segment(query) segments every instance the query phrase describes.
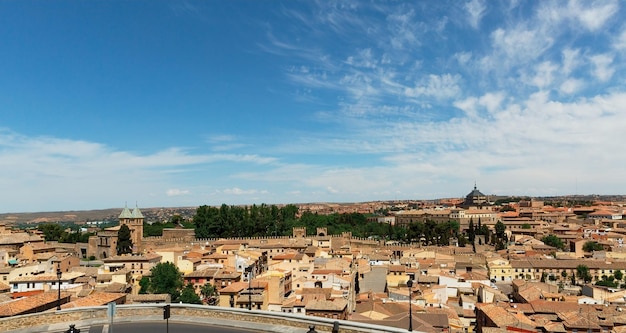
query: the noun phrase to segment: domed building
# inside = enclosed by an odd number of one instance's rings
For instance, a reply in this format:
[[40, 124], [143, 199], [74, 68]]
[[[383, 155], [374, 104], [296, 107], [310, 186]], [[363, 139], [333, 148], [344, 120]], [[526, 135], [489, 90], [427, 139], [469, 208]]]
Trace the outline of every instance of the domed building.
[[488, 197], [478, 190], [476, 184], [475, 184], [474, 188], [470, 193], [466, 195], [465, 199], [462, 205], [462, 207], [466, 208], [471, 207], [480, 207], [488, 204]]

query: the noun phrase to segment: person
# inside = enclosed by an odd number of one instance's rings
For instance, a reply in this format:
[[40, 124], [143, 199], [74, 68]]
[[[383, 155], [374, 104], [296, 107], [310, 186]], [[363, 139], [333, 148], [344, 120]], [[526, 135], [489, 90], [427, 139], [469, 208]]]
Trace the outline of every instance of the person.
[[75, 324], [70, 324], [69, 329], [65, 332], [68, 333], [80, 333], [80, 330], [76, 328], [75, 329]]

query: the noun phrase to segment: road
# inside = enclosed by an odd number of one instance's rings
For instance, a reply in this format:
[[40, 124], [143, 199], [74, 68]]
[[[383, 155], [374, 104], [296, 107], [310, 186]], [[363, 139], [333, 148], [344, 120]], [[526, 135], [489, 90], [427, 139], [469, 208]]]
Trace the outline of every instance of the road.
[[205, 333], [209, 332], [214, 333], [241, 333], [262, 332], [257, 329], [250, 329], [232, 328], [210, 325], [174, 322], [169, 322], [169, 331], [166, 325], [166, 321], [160, 322], [121, 323], [114, 323], [112, 331], [109, 326], [97, 325], [86, 327], [77, 326], [81, 333], [135, 333], [139, 332], [162, 333]]

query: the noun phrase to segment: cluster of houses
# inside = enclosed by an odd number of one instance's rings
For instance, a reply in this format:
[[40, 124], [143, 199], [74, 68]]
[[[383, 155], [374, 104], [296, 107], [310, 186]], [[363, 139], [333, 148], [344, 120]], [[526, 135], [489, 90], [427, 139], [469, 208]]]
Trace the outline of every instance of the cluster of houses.
[[[479, 240], [472, 246], [422, 246], [418, 244], [402, 245], [352, 237], [350, 233], [328, 235], [325, 228], [317, 228], [315, 235], [308, 235], [305, 228], [295, 228], [291, 237], [200, 240], [179, 230], [159, 240], [141, 238], [143, 216], [137, 207], [132, 211], [125, 207], [120, 216], [120, 223], [130, 226], [135, 252], [130, 255], [114, 255], [118, 227], [109, 228], [91, 239], [89, 246], [47, 242], [39, 235], [0, 226], [0, 317], [77, 307], [104, 305], [108, 303], [166, 303], [171, 301], [170, 295], [139, 294], [139, 282], [157, 263], [170, 262], [177, 266], [187, 284], [192, 284], [199, 295], [206, 284], [213, 285], [218, 295], [203, 298], [205, 305], [271, 311], [346, 320], [404, 328], [427, 332], [553, 332], [562, 333], [595, 332], [626, 332], [626, 292], [620, 279], [626, 272], [626, 252], [622, 247], [625, 234], [621, 206], [607, 204], [585, 209], [584, 215], [572, 208], [553, 208], [537, 202], [512, 203], [505, 212], [496, 212], [492, 207], [452, 208], [425, 207], [414, 211], [400, 211], [386, 218], [386, 223], [409, 223], [426, 217], [459, 218], [462, 225], [480, 221], [492, 229], [497, 221], [504, 222], [509, 242], [507, 248], [499, 251]], [[541, 242], [545, 235], [556, 235], [566, 246], [562, 250]], [[604, 250], [589, 252], [583, 251], [587, 242], [597, 242]], [[466, 199], [486, 202], [475, 188]], [[592, 281], [585, 281], [577, 274], [583, 265]], [[594, 284], [608, 280], [616, 283], [611, 287]], [[94, 253], [99, 260], [85, 260], [88, 253]]]

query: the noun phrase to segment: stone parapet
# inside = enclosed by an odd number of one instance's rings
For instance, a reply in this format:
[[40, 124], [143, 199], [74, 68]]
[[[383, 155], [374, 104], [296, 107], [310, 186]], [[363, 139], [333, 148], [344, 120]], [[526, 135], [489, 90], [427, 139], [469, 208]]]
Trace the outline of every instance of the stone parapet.
[[[335, 322], [339, 323], [339, 333], [381, 332], [396, 333], [407, 331], [398, 328], [365, 324], [354, 322], [275, 312], [215, 307], [199, 305], [171, 304], [171, 314], [170, 321], [177, 322], [193, 322], [199, 324], [216, 325], [245, 328], [251, 328], [260, 332], [306, 332], [311, 325], [315, 325], [317, 332], [331, 332]], [[75, 324], [78, 328], [87, 326], [108, 324], [111, 320], [107, 316], [107, 306], [101, 306], [55, 311], [51, 311], [28, 315], [0, 318], [0, 332], [19, 333], [46, 332], [53, 332], [65, 330], [69, 324]], [[133, 304], [116, 306], [116, 311], [113, 323], [163, 320], [163, 304]]]

